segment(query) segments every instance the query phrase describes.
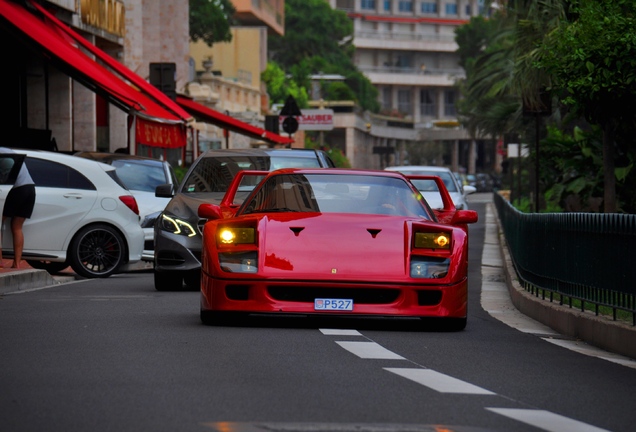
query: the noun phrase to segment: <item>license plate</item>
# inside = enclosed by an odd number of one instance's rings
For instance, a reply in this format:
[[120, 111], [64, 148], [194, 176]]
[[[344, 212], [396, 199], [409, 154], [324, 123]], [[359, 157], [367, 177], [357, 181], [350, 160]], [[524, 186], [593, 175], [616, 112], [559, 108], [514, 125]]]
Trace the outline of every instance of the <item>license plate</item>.
[[337, 299], [319, 298], [314, 299], [314, 310], [323, 310], [346, 311], [353, 311], [353, 299]]

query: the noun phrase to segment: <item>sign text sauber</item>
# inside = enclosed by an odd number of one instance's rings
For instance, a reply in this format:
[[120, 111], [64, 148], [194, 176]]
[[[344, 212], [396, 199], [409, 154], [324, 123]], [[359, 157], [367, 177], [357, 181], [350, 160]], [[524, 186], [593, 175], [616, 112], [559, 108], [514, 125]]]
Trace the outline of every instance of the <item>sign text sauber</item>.
[[[296, 116], [298, 123], [298, 130], [311, 130], [315, 131], [326, 130], [333, 130], [333, 119], [334, 113], [332, 109], [301, 109], [302, 116]], [[286, 117], [287, 116], [280, 116], [279, 121], [281, 125]]]

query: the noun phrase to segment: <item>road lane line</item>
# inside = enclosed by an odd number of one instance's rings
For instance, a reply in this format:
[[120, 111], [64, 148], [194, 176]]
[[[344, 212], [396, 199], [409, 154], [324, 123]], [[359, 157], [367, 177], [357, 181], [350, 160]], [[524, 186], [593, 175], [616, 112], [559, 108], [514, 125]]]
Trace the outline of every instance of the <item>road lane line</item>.
[[363, 335], [356, 330], [352, 329], [320, 329], [320, 331], [325, 335], [347, 336], [361, 336]]
[[336, 343], [345, 349], [361, 358], [368, 359], [394, 359], [405, 360], [405, 358], [389, 350], [374, 342], [340, 341], [336, 341]]
[[493, 412], [547, 431], [554, 432], [609, 432], [605, 429], [602, 429], [585, 423], [543, 410], [518, 409], [500, 408], [487, 408], [486, 409]]
[[466, 394], [481, 395], [495, 395], [495, 393], [469, 383], [462, 381], [458, 379], [441, 373], [431, 369], [401, 368], [383, 368], [386, 370], [435, 390], [442, 393]]

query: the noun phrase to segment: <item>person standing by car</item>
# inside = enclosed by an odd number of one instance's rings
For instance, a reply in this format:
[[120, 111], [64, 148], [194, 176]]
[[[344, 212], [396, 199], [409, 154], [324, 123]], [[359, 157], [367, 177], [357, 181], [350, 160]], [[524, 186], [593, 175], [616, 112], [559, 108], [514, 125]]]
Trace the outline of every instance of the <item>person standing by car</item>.
[[[34, 182], [23, 160], [20, 160], [21, 165], [18, 172], [12, 187], [6, 197], [3, 208], [2, 219], [2, 226], [6, 219], [10, 219], [13, 240], [14, 256], [12, 268], [19, 268], [22, 257], [24, 242], [23, 226], [26, 219], [31, 217], [35, 203], [36, 194]], [[0, 147], [0, 154], [17, 154], [12, 150], [4, 147]], [[0, 267], [2, 262], [2, 249], [0, 240]], [[13, 162], [9, 168], [11, 170], [14, 166]]]

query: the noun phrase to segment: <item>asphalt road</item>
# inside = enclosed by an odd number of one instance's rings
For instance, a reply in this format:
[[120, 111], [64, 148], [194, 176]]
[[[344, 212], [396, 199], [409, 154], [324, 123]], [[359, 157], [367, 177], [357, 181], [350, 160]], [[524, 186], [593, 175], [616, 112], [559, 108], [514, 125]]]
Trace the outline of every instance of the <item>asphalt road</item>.
[[198, 318], [198, 292], [155, 292], [151, 273], [131, 273], [100, 280], [89, 280], [0, 297], [0, 431], [234, 431], [297, 432], [474, 431], [633, 431], [636, 420], [633, 393], [636, 383], [636, 369], [574, 352], [504, 324], [483, 309], [479, 298], [482, 287], [481, 263], [485, 226], [485, 203], [476, 201], [472, 207], [480, 212], [480, 222], [470, 228], [469, 321], [465, 332], [445, 333], [413, 325], [412, 321], [254, 317], [239, 326], [203, 327]]

